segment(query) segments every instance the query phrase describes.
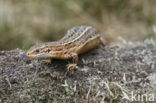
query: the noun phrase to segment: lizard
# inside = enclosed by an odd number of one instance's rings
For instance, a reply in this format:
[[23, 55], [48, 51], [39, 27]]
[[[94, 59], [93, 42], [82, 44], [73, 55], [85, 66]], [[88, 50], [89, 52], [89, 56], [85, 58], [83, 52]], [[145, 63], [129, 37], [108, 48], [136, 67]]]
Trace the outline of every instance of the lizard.
[[76, 67], [78, 62], [78, 55], [82, 53], [84, 53], [96, 47], [100, 44], [104, 45], [105, 47], [105, 41], [101, 35], [99, 33], [96, 28], [95, 28], [91, 26], [82, 25], [80, 26], [75, 26], [67, 31], [67, 32], [63, 38], [57, 41], [43, 43], [37, 44], [31, 47], [30, 50], [27, 51], [26, 56], [30, 58], [44, 59], [48, 59], [51, 61], [53, 58], [58, 59], [72, 59], [72, 63], [67, 65], [67, 72]]

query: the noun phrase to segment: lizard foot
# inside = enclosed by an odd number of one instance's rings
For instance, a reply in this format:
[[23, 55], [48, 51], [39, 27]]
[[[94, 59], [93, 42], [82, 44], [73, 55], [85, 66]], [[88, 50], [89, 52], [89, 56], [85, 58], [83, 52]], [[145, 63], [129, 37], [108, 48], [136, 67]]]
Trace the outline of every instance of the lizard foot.
[[67, 72], [71, 71], [72, 69], [76, 68], [76, 65], [78, 64], [68, 64], [67, 67]]
[[65, 75], [70, 71], [76, 68], [77, 66], [77, 64], [68, 64], [67, 67]]

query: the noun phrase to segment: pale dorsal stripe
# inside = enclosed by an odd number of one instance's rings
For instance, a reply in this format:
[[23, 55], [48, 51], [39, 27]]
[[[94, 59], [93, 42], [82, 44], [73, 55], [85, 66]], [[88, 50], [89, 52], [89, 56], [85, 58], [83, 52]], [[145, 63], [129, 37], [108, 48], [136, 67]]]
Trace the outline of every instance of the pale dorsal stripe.
[[[72, 40], [64, 43], [62, 44], [58, 44], [60, 43], [53, 45], [56, 46], [61, 45], [65, 45], [71, 42], [73, 42], [78, 39], [82, 37], [88, 30], [92, 28], [93, 27], [88, 26], [90, 27], [86, 27], [84, 31], [77, 37], [74, 37], [76, 38]], [[48, 43], [47, 45], [49, 45]]]

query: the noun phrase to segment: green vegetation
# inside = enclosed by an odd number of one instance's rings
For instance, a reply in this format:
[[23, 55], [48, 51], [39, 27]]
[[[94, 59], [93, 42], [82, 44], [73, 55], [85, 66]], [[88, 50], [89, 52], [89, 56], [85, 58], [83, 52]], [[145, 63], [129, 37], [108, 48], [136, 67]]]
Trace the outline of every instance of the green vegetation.
[[43, 42], [56, 40], [61, 38], [69, 28], [73, 27], [72, 26], [85, 24], [86, 25], [91, 25], [97, 28], [106, 39], [109, 42], [116, 40], [117, 37], [120, 36], [124, 37], [127, 40], [143, 40], [147, 38], [155, 38], [154, 31], [153, 33], [152, 27], [156, 22], [155, 17], [156, 19], [156, 5], [155, 7], [156, 1], [154, 0], [107, 0], [50, 0], [20, 0], [22, 1], [16, 0], [11, 1], [9, 0], [1, 0], [0, 3], [0, 49], [4, 49], [25, 48], [26, 50], [30, 46], [38, 42]]

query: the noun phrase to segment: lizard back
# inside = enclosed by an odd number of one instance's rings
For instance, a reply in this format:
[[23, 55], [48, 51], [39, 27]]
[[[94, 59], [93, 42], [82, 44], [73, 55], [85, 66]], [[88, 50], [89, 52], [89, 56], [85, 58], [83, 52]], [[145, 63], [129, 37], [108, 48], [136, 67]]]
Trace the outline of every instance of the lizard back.
[[67, 50], [71, 52], [83, 53], [84, 52], [91, 48], [96, 47], [94, 46], [98, 45], [99, 41], [100, 40], [98, 40], [100, 36], [97, 30], [91, 26], [86, 26], [82, 25], [84, 26], [76, 26], [67, 31], [67, 32], [63, 38], [58, 41], [42, 43], [34, 45], [36, 46], [31, 47], [30, 51], [32, 51], [38, 49], [42, 50], [46, 48], [51, 48], [52, 51], [55, 51], [59, 53], [60, 52], [67, 51]]

